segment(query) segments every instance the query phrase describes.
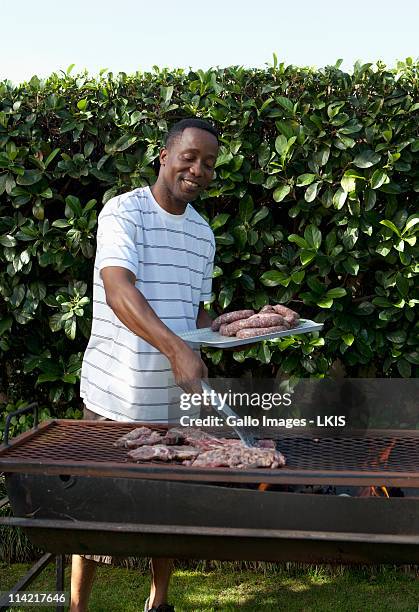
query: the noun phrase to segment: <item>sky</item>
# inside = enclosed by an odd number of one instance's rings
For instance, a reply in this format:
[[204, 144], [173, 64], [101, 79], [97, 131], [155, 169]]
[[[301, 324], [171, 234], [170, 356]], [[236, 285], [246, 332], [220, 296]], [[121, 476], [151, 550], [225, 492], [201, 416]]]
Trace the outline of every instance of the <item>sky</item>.
[[192, 69], [239, 65], [249, 67], [262, 67], [273, 62], [273, 53], [287, 64], [322, 67], [343, 59], [342, 69], [350, 70], [356, 60], [376, 62], [379, 58], [391, 67], [407, 57], [419, 58], [419, 1], [413, 0], [354, 0], [344, 2], [327, 0], [287, 0], [215, 0], [195, 2], [188, 0], [72, 0], [65, 2], [58, 0], [14, 0], [1, 4], [0, 80], [7, 78], [17, 83], [29, 79], [35, 74], [42, 77], [75, 64], [74, 73], [87, 68], [91, 74], [96, 74], [103, 68], [116, 72], [123, 71], [129, 73], [149, 71], [153, 66]]

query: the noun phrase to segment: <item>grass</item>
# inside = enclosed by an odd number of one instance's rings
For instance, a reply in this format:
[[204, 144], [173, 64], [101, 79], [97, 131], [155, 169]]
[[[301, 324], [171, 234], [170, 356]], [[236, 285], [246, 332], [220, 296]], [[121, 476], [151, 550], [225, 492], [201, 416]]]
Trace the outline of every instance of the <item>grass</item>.
[[[170, 599], [178, 612], [253, 612], [257, 610], [269, 612], [379, 612], [386, 610], [393, 612], [417, 612], [419, 600], [419, 575], [416, 571], [386, 566], [371, 569], [290, 565], [288, 570], [285, 566], [275, 567], [264, 572], [244, 570], [238, 571], [230, 564], [226, 563], [211, 571], [177, 569], [172, 580]], [[149, 575], [133, 569], [100, 566], [91, 597], [89, 612], [137, 612], [143, 609], [143, 603], [149, 592]], [[6, 591], [23, 575], [30, 565], [24, 564], [4, 565], [0, 566], [0, 590]], [[54, 568], [51, 564], [27, 590], [54, 590]], [[36, 612], [40, 610], [54, 608], [26, 607], [13, 608], [14, 612]], [[66, 590], [69, 590], [70, 567], [66, 567]]]

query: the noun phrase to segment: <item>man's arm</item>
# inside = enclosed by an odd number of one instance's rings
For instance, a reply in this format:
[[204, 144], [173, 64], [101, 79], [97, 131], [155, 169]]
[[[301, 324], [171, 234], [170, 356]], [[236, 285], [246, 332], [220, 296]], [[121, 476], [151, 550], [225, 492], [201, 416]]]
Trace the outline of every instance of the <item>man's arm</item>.
[[201, 358], [178, 336], [174, 333], [161, 321], [142, 294], [135, 286], [136, 276], [126, 268], [114, 266], [102, 268], [101, 275], [103, 280], [107, 303], [121, 322], [134, 333], [156, 348], [170, 360], [176, 383], [189, 393], [198, 393], [202, 392], [199, 380], [208, 376], [207, 368]]

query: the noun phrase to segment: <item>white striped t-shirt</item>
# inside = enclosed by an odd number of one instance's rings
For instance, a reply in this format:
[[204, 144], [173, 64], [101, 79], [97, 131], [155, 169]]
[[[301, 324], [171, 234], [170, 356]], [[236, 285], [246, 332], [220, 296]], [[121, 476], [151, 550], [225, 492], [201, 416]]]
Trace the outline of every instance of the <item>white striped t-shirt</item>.
[[215, 245], [214, 234], [206, 222], [189, 203], [183, 215], [174, 215], [167, 212], [156, 202], [149, 187], [140, 188], [111, 199], [104, 207], [98, 218], [97, 246], [93, 284], [93, 319], [90, 339], [84, 355], [81, 377], [81, 395], [87, 408], [105, 417], [118, 421], [134, 420], [156, 422], [171, 422], [180, 419], [179, 396], [182, 391], [175, 383], [169, 360], [154, 347], [132, 332], [118, 319], [107, 303], [100, 270], [108, 266], [121, 266], [136, 274], [136, 285], [158, 316], [172, 331], [177, 332], [195, 329], [199, 303], [210, 299]]

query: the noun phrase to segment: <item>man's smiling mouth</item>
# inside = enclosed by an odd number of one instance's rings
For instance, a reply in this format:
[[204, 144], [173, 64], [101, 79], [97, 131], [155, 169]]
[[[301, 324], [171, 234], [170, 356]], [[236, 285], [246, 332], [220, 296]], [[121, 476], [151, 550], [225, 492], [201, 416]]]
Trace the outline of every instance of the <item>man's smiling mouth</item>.
[[187, 186], [192, 188], [197, 189], [201, 187], [199, 183], [194, 182], [188, 179], [182, 178], [184, 179], [182, 179]]

